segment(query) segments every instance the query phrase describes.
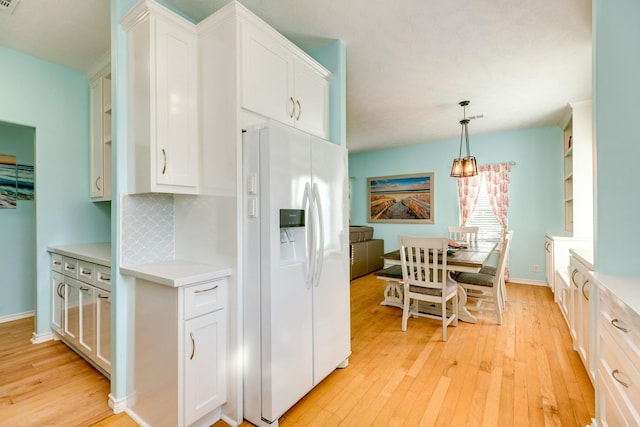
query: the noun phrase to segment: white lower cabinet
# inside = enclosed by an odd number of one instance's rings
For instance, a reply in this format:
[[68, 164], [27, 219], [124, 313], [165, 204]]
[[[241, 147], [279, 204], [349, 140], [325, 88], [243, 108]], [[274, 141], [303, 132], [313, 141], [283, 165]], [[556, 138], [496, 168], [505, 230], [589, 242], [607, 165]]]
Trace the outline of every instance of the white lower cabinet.
[[108, 376], [111, 372], [110, 349], [111, 345], [110, 322], [111, 317], [110, 308], [110, 268], [68, 256], [51, 253], [51, 290], [52, 294], [51, 315], [51, 330], [68, 345]]
[[579, 354], [586, 369], [592, 384], [595, 384], [596, 361], [594, 357], [595, 340], [594, 336], [595, 328], [596, 316], [591, 313], [595, 313], [595, 287], [590, 273], [593, 269], [592, 264], [573, 250], [570, 259], [570, 277], [573, 294], [573, 322], [572, 333], [574, 341], [574, 348]]
[[596, 284], [596, 300], [593, 306], [597, 308], [597, 372], [596, 393], [596, 417], [598, 426], [640, 426], [640, 329], [640, 309], [638, 288], [640, 284], [640, 278], [624, 278], [595, 274], [591, 275]]
[[209, 426], [221, 418], [221, 407], [226, 401], [227, 313], [226, 306], [227, 284], [226, 278], [196, 284], [175, 287], [138, 278], [135, 283], [135, 340], [133, 352], [133, 392], [130, 398], [130, 415], [142, 425], [175, 427], [186, 426]]

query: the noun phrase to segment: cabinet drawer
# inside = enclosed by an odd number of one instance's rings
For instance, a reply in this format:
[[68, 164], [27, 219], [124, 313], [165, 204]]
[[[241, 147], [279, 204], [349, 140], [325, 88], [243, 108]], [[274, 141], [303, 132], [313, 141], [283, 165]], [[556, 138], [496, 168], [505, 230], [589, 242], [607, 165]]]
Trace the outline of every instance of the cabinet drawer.
[[63, 256], [63, 262], [62, 271], [65, 275], [70, 277], [77, 278], [78, 276], [77, 271], [78, 273], [78, 260], [74, 258]]
[[111, 272], [110, 267], [99, 265], [94, 265], [95, 271], [95, 277], [94, 282], [95, 286], [99, 288], [111, 292]]
[[184, 289], [185, 294], [184, 301], [185, 305], [184, 310], [186, 319], [192, 318], [206, 313], [215, 311], [224, 308], [226, 301], [226, 280], [216, 280], [218, 281], [209, 282], [198, 285], [188, 287]]
[[63, 272], [63, 256], [59, 254], [53, 253], [51, 253], [51, 269], [54, 271], [61, 273]]
[[625, 304], [602, 288], [598, 288], [599, 313], [599, 327], [603, 330], [608, 331], [618, 345], [627, 356], [633, 362], [634, 366], [640, 366], [640, 331], [637, 326], [640, 325], [640, 318], [628, 308]]
[[612, 395], [616, 396], [615, 400], [620, 408], [627, 413], [632, 414], [636, 422], [640, 421], [640, 416], [638, 412], [640, 411], [640, 373], [618, 345], [613, 337], [601, 322], [598, 339], [599, 355], [598, 365], [600, 378], [607, 387]]
[[91, 263], [79, 260], [77, 262], [77, 276], [78, 280], [82, 281], [82, 282], [90, 284], [94, 284], [95, 278], [95, 265]]

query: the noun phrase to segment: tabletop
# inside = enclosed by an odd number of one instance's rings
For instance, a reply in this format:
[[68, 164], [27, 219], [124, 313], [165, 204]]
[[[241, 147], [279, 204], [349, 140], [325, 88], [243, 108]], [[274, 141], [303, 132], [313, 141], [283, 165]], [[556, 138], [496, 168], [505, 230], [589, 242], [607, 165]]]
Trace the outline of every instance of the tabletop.
[[[471, 272], [476, 272], [480, 270], [497, 245], [497, 242], [482, 241], [469, 244], [467, 248], [461, 248], [453, 249], [454, 253], [448, 253], [447, 260], [448, 269], [457, 270], [461, 267], [467, 269]], [[388, 264], [400, 264], [400, 250], [395, 250], [382, 255], [383, 260]]]

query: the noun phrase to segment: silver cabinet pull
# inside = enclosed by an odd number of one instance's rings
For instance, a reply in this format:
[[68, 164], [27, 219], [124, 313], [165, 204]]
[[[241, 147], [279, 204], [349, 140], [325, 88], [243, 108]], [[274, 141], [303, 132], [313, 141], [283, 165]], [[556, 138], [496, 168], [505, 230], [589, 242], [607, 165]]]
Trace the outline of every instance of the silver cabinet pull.
[[621, 331], [626, 333], [629, 332], [629, 329], [624, 327], [620, 325], [620, 320], [616, 318], [611, 320], [611, 324], [615, 327]]
[[166, 171], [167, 163], [167, 161], [166, 152], [164, 148], [162, 149], [163, 159], [163, 164], [162, 175], [164, 175]]
[[92, 273], [92, 271], [90, 270], [85, 270], [84, 268], [82, 269], [81, 269], [80, 273], [84, 275], [91, 275]]
[[618, 375], [623, 375], [625, 374], [621, 372], [617, 369], [616, 369], [611, 372], [611, 376], [619, 383], [626, 388], [629, 388], [631, 384], [627, 382], [623, 381], [619, 378], [618, 379]]
[[57, 266], [61, 265], [62, 263], [59, 261], [53, 261], [53, 264]]
[[293, 98], [291, 97], [290, 96], [289, 100], [291, 103], [291, 112], [289, 114], [290, 117], [293, 118], [295, 113], [295, 103]]
[[96, 178], [95, 185], [98, 191], [101, 191], [100, 185], [99, 184], [101, 177], [99, 176]]
[[571, 282], [577, 287], [579, 286], [575, 280], [575, 276], [578, 272], [577, 268], [572, 271], [571, 278]]
[[66, 265], [65, 268], [66, 270], [75, 271], [75, 266], [73, 265]]
[[58, 296], [62, 299], [64, 299], [64, 295], [62, 293], [62, 289], [64, 285], [64, 284], [62, 281], [57, 287], [57, 292]]
[[107, 282], [110, 282], [110, 276], [99, 275], [99, 280]]
[[98, 298], [103, 299], [109, 299], [109, 295], [98, 294]]
[[207, 289], [195, 290], [194, 293], [204, 293], [212, 291], [218, 288], [218, 285], [216, 285], [212, 287]]
[[582, 287], [582, 293], [584, 297], [588, 302], [589, 300], [589, 295], [585, 293], [585, 288], [592, 283], [588, 280], [586, 281], [585, 281]]
[[301, 111], [301, 105], [299, 101], [300, 100], [296, 100], [296, 103], [298, 107], [298, 112], [296, 116], [296, 120], [298, 120], [300, 119]]
[[80, 290], [84, 292], [88, 292], [90, 289], [86, 287], [80, 287]]
[[195, 352], [195, 339], [193, 333], [194, 332], [190, 332], [190, 335], [192, 347], [192, 351], [190, 356], [190, 360], [192, 360], [194, 356]]

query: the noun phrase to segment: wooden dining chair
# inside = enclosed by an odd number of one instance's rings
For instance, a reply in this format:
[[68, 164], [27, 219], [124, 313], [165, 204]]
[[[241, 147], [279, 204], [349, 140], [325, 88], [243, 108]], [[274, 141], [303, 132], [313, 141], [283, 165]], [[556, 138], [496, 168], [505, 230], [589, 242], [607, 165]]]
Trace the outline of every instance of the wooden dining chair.
[[[406, 331], [409, 316], [418, 317], [424, 317], [441, 320], [443, 329], [442, 334], [443, 341], [447, 341], [447, 327], [451, 324], [457, 327], [458, 317], [458, 286], [449, 276], [447, 269], [447, 262], [448, 238], [417, 237], [400, 235], [399, 238], [401, 263], [403, 279], [403, 290], [404, 296], [402, 322], [402, 330]], [[452, 307], [448, 310], [447, 301], [452, 301]], [[421, 307], [419, 302], [425, 302], [426, 307]], [[439, 309], [439, 315], [435, 309]]]
[[453, 240], [457, 242], [470, 243], [477, 243], [478, 235], [479, 231], [479, 227], [475, 226], [448, 226], [449, 239]]
[[499, 255], [498, 264], [494, 275], [482, 271], [478, 273], [459, 272], [453, 275], [454, 280], [467, 291], [467, 300], [476, 304], [465, 306], [469, 310], [495, 312], [498, 324], [502, 325], [502, 316], [505, 306], [505, 273], [509, 251], [513, 235], [513, 231], [509, 231], [505, 236], [504, 243]]

